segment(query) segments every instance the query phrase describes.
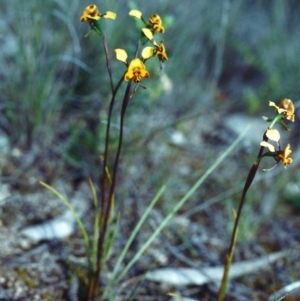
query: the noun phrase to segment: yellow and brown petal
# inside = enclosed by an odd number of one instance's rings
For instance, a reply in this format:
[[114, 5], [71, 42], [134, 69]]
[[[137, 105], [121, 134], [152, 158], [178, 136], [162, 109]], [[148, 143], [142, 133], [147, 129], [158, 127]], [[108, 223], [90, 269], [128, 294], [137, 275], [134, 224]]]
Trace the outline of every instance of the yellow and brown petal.
[[144, 48], [142, 52], [142, 58], [146, 60], [153, 56], [157, 56], [161, 62], [162, 61], [168, 60], [168, 57], [166, 53], [165, 46], [164, 47], [162, 40], [158, 45], [154, 40], [152, 48], [151, 46], [149, 46]]
[[92, 4], [88, 6], [87, 6], [84, 11], [82, 17], [81, 15], [80, 21], [85, 22], [91, 20], [99, 20], [101, 15], [96, 5]]
[[163, 43], [163, 41], [161, 41], [160, 44], [158, 44], [154, 43], [155, 49], [156, 47], [156, 51], [155, 55], [159, 58], [159, 60], [163, 61], [168, 60], [168, 57], [166, 53], [165, 47]]
[[148, 23], [148, 24], [153, 31], [155, 32], [164, 33], [165, 31], [164, 27], [162, 25], [162, 21], [159, 15], [155, 14], [154, 14], [149, 18]]
[[282, 151], [278, 151], [277, 154], [277, 158], [283, 162], [284, 167], [287, 167], [285, 166], [291, 164], [293, 160], [291, 159], [293, 158], [289, 158], [289, 156], [292, 152], [291, 149], [290, 144], [287, 144], [286, 148]]
[[290, 99], [284, 99], [279, 103], [278, 107], [275, 103], [271, 101], [269, 102], [269, 106], [271, 106], [275, 107], [277, 113], [279, 114], [283, 114], [284, 118], [293, 122], [294, 122], [295, 118], [294, 112], [295, 110], [293, 103]]
[[138, 58], [136, 58], [132, 60], [128, 67], [127, 71], [124, 76], [124, 79], [127, 81], [133, 79], [134, 82], [137, 83], [141, 82], [142, 77], [146, 78], [150, 77], [150, 75], [148, 71], [146, 70], [145, 66], [142, 61]]
[[279, 103], [278, 107], [284, 109], [286, 112], [285, 118], [293, 122], [295, 117], [294, 115], [295, 109], [293, 103], [290, 99], [284, 99]]

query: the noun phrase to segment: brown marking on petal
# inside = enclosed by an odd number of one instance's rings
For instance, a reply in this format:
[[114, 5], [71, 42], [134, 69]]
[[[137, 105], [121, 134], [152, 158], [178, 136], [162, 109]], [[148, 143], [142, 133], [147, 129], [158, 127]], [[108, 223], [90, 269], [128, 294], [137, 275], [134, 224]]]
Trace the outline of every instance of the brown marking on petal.
[[136, 83], [140, 83], [141, 82], [141, 78], [134, 78], [134, 82]]
[[141, 82], [141, 75], [139, 71], [137, 71], [133, 73], [133, 78], [135, 83], [137, 83]]
[[132, 72], [128, 71], [127, 71], [124, 76], [124, 79], [127, 81], [129, 81], [133, 76]]
[[162, 61], [168, 60], [168, 58], [166, 54], [164, 53], [157, 53], [157, 57]]

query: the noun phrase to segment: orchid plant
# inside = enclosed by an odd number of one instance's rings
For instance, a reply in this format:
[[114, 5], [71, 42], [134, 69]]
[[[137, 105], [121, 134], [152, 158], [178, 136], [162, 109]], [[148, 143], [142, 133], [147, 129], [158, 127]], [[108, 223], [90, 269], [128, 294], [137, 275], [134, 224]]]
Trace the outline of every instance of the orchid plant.
[[[247, 177], [240, 201], [238, 209], [235, 215], [235, 220], [230, 243], [227, 253], [225, 263], [223, 276], [217, 299], [218, 301], [222, 301], [225, 296], [229, 273], [230, 268], [233, 257], [235, 244], [238, 230], [238, 226], [242, 211], [243, 206], [245, 202], [247, 192], [251, 185], [255, 177], [260, 163], [263, 158], [272, 157], [276, 162], [274, 166], [268, 169], [264, 169], [264, 171], [268, 171], [274, 168], [281, 162], [285, 168], [293, 162], [292, 158], [290, 156], [292, 152], [290, 144], [287, 144], [285, 148], [282, 151], [280, 144], [280, 132], [273, 126], [278, 123], [282, 126], [284, 130], [289, 130], [289, 127], [285, 124], [284, 120], [294, 122], [295, 118], [294, 114], [295, 110], [293, 102], [289, 99], [283, 99], [278, 106], [272, 101], [269, 102], [269, 106], [274, 107], [276, 114], [271, 118], [263, 117], [264, 120], [270, 123], [263, 135], [262, 143], [260, 141], [260, 148], [256, 160], [252, 166]], [[270, 139], [273, 143], [268, 142]]]
[[[87, 274], [83, 269], [77, 270], [76, 274], [80, 279], [81, 286], [79, 290], [84, 292], [79, 295], [84, 300], [93, 300], [98, 296], [104, 296], [108, 293], [101, 285], [103, 279], [102, 275], [106, 262], [108, 253], [114, 241], [118, 226], [119, 220], [119, 215], [117, 218], [117, 223], [113, 224], [115, 197], [115, 192], [117, 180], [117, 175], [123, 140], [125, 116], [126, 110], [132, 98], [137, 91], [139, 87], [147, 88], [141, 84], [142, 80], [150, 77], [150, 73], [145, 66], [151, 58], [156, 58], [159, 62], [162, 69], [162, 63], [169, 59], [168, 58], [165, 47], [162, 40], [158, 44], [155, 40], [156, 35], [164, 33], [165, 29], [162, 24], [162, 20], [158, 14], [153, 14], [148, 20], [144, 19], [143, 14], [137, 10], [130, 10], [129, 16], [142, 20], [144, 26], [140, 29], [140, 33], [135, 50], [128, 61], [129, 56], [125, 50], [120, 48], [115, 49], [115, 55], [117, 60], [125, 64], [126, 68], [116, 84], [115, 81], [111, 64], [110, 54], [106, 37], [105, 32], [102, 27], [102, 19], [108, 19], [115, 20], [117, 16], [115, 12], [108, 11], [102, 14], [94, 3], [85, 8], [80, 19], [81, 22], [87, 22], [90, 28], [89, 33], [94, 31], [101, 38], [106, 61], [107, 72], [109, 77], [111, 97], [107, 114], [107, 122], [104, 147], [102, 157], [102, 173], [99, 185], [99, 197], [93, 183], [90, 181], [91, 190], [93, 195], [95, 212], [94, 229], [92, 243], [82, 221], [72, 206], [57, 190], [43, 182], [40, 183], [57, 195], [65, 204], [73, 214], [77, 222], [84, 239], [88, 264]], [[121, 110], [119, 112], [119, 135], [117, 148], [115, 152], [110, 149], [111, 136], [110, 133], [115, 101], [119, 96], [122, 100]], [[150, 208], [154, 205], [162, 191], [161, 190], [148, 207]], [[126, 84], [125, 93], [121, 95], [120, 89], [123, 84]], [[132, 235], [127, 241], [132, 241]], [[122, 252], [121, 259], [125, 255]], [[127, 244], [125, 250], [129, 248]], [[114, 269], [113, 274], [117, 274]]]
[[[144, 25], [140, 30], [140, 37], [137, 43], [135, 51], [132, 55], [131, 59], [127, 60], [129, 56], [125, 50], [120, 48], [115, 49], [115, 53], [116, 59], [125, 64], [126, 68], [123, 74], [115, 85], [108, 46], [104, 30], [102, 28], [102, 18], [115, 20], [117, 16], [114, 12], [108, 11], [104, 13], [100, 12], [95, 4], [91, 4], [85, 8], [80, 20], [89, 24], [91, 30], [96, 32], [102, 39], [103, 47], [105, 53], [107, 70], [109, 76], [111, 89], [111, 96], [109, 108], [107, 116], [107, 123], [105, 143], [103, 155], [102, 179], [100, 184], [101, 202], [97, 209], [98, 213], [96, 234], [97, 232], [94, 260], [91, 266], [87, 283], [86, 300], [93, 299], [96, 295], [101, 294], [101, 288], [99, 289], [103, 268], [109, 248], [106, 247], [108, 241], [113, 241], [113, 237], [110, 230], [110, 223], [113, 213], [114, 204], [115, 200], [114, 196], [120, 155], [122, 146], [125, 114], [130, 101], [139, 86], [147, 88], [141, 84], [142, 80], [149, 78], [150, 74], [146, 67], [146, 65], [151, 58], [155, 58], [159, 60], [160, 64], [169, 59], [168, 58], [165, 47], [162, 40], [158, 44], [155, 40], [155, 35], [165, 33], [161, 17], [157, 14], [153, 14], [146, 20], [141, 11], [135, 10], [130, 10], [129, 15], [142, 21]], [[122, 106], [120, 112], [120, 118], [118, 147], [114, 156], [113, 162], [108, 162], [111, 155], [110, 144], [110, 131], [114, 105], [122, 84], [126, 84], [127, 86], [122, 97]], [[112, 165], [112, 171], [108, 168]]]

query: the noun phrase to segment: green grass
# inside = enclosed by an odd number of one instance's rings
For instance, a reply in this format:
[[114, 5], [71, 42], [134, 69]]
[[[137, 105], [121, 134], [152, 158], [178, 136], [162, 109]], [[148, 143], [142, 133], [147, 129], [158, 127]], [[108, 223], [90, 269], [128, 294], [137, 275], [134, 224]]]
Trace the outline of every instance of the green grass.
[[[228, 22], [225, 31], [221, 23], [222, 12], [219, 4], [212, 6], [205, 2], [197, 3], [197, 10], [177, 1], [152, 4], [135, 3], [142, 10], [147, 11], [158, 10], [165, 20], [171, 20], [165, 37], [170, 58], [164, 69], [172, 82], [172, 91], [165, 96], [160, 108], [166, 110], [172, 106], [171, 114], [187, 114], [191, 110], [213, 109], [216, 105], [215, 98], [219, 92], [215, 90], [211, 91], [211, 80], [215, 80], [217, 50], [224, 39], [220, 85], [217, 89], [223, 91], [228, 97], [229, 102], [257, 112], [267, 99], [278, 100], [284, 96], [294, 99], [297, 95], [299, 71], [297, 65], [299, 42], [297, 38], [298, 27], [295, 7], [298, 3], [276, 0], [266, 7], [262, 4], [255, 5], [247, 2], [231, 1], [229, 8], [225, 11]], [[75, 99], [80, 102], [82, 94], [87, 95], [101, 92], [104, 98], [108, 91], [106, 87], [107, 76], [103, 76], [104, 83], [100, 88], [97, 80], [89, 75], [89, 70], [103, 70], [104, 58], [101, 54], [101, 44], [94, 41], [89, 41], [89, 47], [84, 47], [87, 40], [83, 37], [88, 28], [78, 21], [81, 13], [78, 2], [65, 1], [63, 5], [51, 0], [42, 5], [34, 1], [23, 3], [11, 1], [2, 13], [2, 31], [6, 38], [3, 37], [3, 62], [1, 86], [2, 96], [2, 128], [6, 131], [14, 145], [24, 145], [28, 147], [34, 142], [38, 140], [48, 146], [54, 141], [56, 133], [48, 130], [61, 122], [60, 115], [65, 102], [72, 105]], [[120, 31], [109, 24], [107, 31], [112, 49], [134, 38], [132, 31]], [[231, 88], [236, 76], [243, 77], [244, 68], [252, 68], [262, 75], [258, 83], [253, 84], [251, 80], [247, 84], [247, 79], [236, 87], [236, 92]], [[127, 4], [121, 9], [114, 3], [112, 9], [117, 9], [125, 28], [134, 22], [126, 20]], [[149, 98], [158, 98], [162, 91], [149, 90]], [[252, 18], [245, 15], [249, 11], [259, 19], [253, 23]], [[137, 107], [137, 114], [142, 113], [143, 108]], [[101, 98], [95, 101], [102, 103]]]

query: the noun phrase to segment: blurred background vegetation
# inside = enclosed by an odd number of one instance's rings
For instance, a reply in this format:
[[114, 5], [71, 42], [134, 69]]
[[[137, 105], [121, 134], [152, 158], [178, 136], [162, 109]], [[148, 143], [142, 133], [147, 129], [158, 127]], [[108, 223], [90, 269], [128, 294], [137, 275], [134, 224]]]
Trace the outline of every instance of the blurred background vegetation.
[[[261, 115], [270, 114], [268, 100], [278, 101], [284, 98], [298, 100], [300, 71], [298, 64], [300, 47], [298, 14], [300, 3], [295, 0], [286, 1], [282, 0], [216, 0], [212, 6], [211, 1], [198, 1], [190, 5], [182, 1], [120, 1], [96, 2], [101, 12], [108, 10], [116, 12], [118, 16], [115, 21], [102, 20], [107, 35], [115, 78], [122, 74], [124, 66], [114, 59], [114, 48], [124, 48], [129, 52], [133, 50], [139, 34], [135, 27], [135, 21], [127, 15], [132, 7], [141, 10], [146, 18], [155, 12], [161, 15], [167, 31], [163, 36], [169, 57], [161, 72], [158, 64], [150, 66], [151, 78], [144, 82], [148, 90], [139, 90], [129, 107], [126, 125], [124, 152], [126, 167], [121, 177], [129, 176], [139, 188], [139, 193], [147, 195], [149, 190], [154, 190], [171, 175], [175, 175], [171, 195], [175, 196], [184, 191], [211, 163], [219, 152], [234, 139], [234, 133], [224, 134], [224, 123], [230, 123], [231, 114], [239, 112], [260, 119]], [[89, 25], [78, 21], [88, 1], [71, 0], [42, 2], [34, 0], [22, 1], [12, 0], [2, 8], [0, 21], [1, 38], [0, 127], [2, 132], [3, 148], [9, 156], [2, 169], [3, 180], [13, 180], [16, 188], [29, 186], [37, 180], [53, 181], [61, 177], [67, 181], [80, 181], [88, 175], [98, 178], [103, 139], [109, 98], [109, 86], [101, 40], [92, 32], [85, 38]], [[217, 180], [220, 186], [207, 184], [215, 193], [236, 184], [236, 172], [249, 166], [256, 154], [244, 149], [218, 172]], [[258, 142], [263, 132], [257, 132]], [[291, 143], [297, 145], [296, 139]]]
[[[169, 182], [168, 190], [160, 209], [166, 213], [216, 159], [250, 120], [263, 126], [254, 129], [243, 143], [193, 197], [182, 210], [186, 217], [210, 229], [208, 233], [225, 241], [231, 231], [232, 208], [236, 207], [246, 175], [256, 156], [265, 125], [261, 119], [261, 115], [272, 116], [272, 111], [268, 106], [268, 100], [278, 102], [283, 98], [289, 98], [298, 104], [300, 70], [299, 65], [300, 41], [298, 37], [300, 29], [299, 16], [300, 2], [296, 0], [217, 0], [213, 1], [203, 0], [191, 2], [175, 0], [137, 1], [95, 1], [101, 12], [109, 10], [117, 13], [116, 21], [102, 20], [107, 37], [115, 78], [119, 79], [125, 67], [114, 59], [114, 48], [123, 48], [132, 53], [139, 35], [134, 19], [128, 16], [128, 11], [133, 8], [141, 10], [147, 19], [154, 12], [161, 16], [166, 29], [163, 38], [169, 58], [161, 71], [158, 63], [149, 66], [151, 77], [143, 82], [147, 90], [139, 89], [129, 106], [126, 119], [124, 144], [117, 192], [126, 217], [131, 207], [124, 204], [133, 203], [138, 207], [146, 205], [162, 184]], [[96, 183], [100, 177], [101, 163], [99, 156], [103, 151], [103, 142], [110, 91], [101, 39], [93, 32], [84, 37], [89, 30], [88, 24], [78, 21], [85, 7], [91, 3], [86, 0], [71, 0], [25, 1], [11, 0], [2, 6], [0, 13], [0, 141], [2, 180], [23, 192], [39, 189], [38, 180], [52, 183], [59, 179], [76, 185], [90, 175]], [[281, 165], [269, 173], [260, 173], [249, 194], [242, 221], [239, 240], [251, 240], [260, 232], [263, 238], [269, 233], [273, 217], [284, 219], [289, 210], [279, 212], [282, 204], [289, 204], [292, 211], [296, 212], [300, 209], [298, 164], [299, 153], [296, 149], [299, 141], [297, 120], [290, 133], [283, 135], [283, 145], [288, 141], [292, 144], [294, 162], [285, 173]], [[119, 131], [112, 131], [112, 148]], [[274, 163], [268, 160], [263, 167], [270, 168]], [[282, 244], [289, 245], [292, 241], [285, 240]]]

